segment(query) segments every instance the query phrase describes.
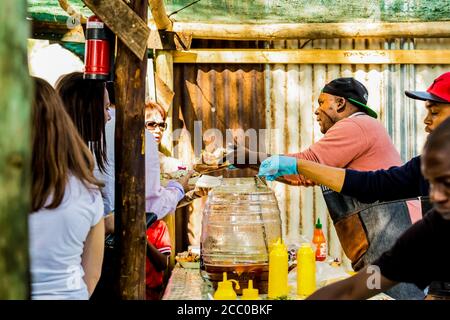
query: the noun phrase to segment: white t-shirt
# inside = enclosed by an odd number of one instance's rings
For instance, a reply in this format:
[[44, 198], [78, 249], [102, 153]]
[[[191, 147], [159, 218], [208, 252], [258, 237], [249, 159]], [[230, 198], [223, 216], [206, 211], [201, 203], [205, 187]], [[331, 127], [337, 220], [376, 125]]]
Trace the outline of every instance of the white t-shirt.
[[99, 222], [103, 215], [103, 202], [100, 192], [96, 190], [89, 190], [76, 178], [72, 176], [68, 182], [63, 200], [59, 207], [52, 209], [42, 209], [29, 215], [29, 231], [31, 275], [31, 299], [89, 299], [86, 283], [83, 281], [84, 271], [81, 264], [81, 257], [86, 239], [91, 228]]

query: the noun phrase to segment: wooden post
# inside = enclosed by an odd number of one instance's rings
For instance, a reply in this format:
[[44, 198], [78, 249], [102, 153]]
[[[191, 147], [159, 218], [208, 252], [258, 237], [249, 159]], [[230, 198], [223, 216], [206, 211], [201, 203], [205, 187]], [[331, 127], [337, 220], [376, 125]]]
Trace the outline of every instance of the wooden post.
[[28, 232], [27, 223], [30, 210], [31, 177], [30, 170], [31, 148], [30, 137], [30, 110], [32, 94], [27, 64], [27, 39], [29, 35], [29, 26], [26, 22], [27, 0], [2, 0], [0, 4], [0, 104], [1, 111], [0, 124], [0, 300], [9, 299], [29, 299], [28, 242]]
[[[163, 50], [157, 50], [156, 55], [156, 73], [163, 82], [173, 91], [174, 87], [173, 78], [173, 57], [171, 51]], [[162, 144], [165, 149], [171, 153], [173, 153], [173, 116], [174, 118], [173, 109], [173, 102], [168, 106], [167, 115], [167, 128], [164, 134]], [[175, 259], [176, 237], [176, 230], [175, 214], [169, 214], [164, 219], [168, 227], [172, 243], [172, 253], [170, 257], [170, 266], [173, 267], [175, 263]], [[158, 96], [156, 96], [157, 102], [159, 102]]]
[[[137, 299], [145, 299], [145, 254], [146, 250], [145, 221], [145, 188], [144, 127], [145, 82], [147, 62], [147, 58], [140, 60], [122, 41], [118, 41], [118, 50], [116, 62], [116, 80], [115, 85], [117, 113], [115, 135], [116, 201], [115, 207], [116, 211], [116, 224], [115, 229], [119, 239], [118, 252], [120, 264], [117, 281], [120, 298], [124, 300]], [[147, 21], [148, 0], [131, 0], [129, 5], [141, 18]]]
[[[156, 75], [173, 91], [174, 87], [173, 68], [173, 60], [172, 51], [168, 50], [157, 50], [155, 62], [156, 66]], [[163, 0], [149, 0], [153, 17], [156, 25], [159, 30], [172, 31], [172, 23], [167, 16]], [[163, 138], [162, 145], [168, 151], [173, 152], [173, 142], [172, 138], [173, 126], [173, 111], [172, 102], [167, 107], [167, 122], [168, 126]], [[172, 244], [172, 253], [170, 257], [170, 267], [173, 267], [175, 263], [176, 245], [176, 228], [175, 215], [171, 214], [165, 217], [164, 220], [167, 224]], [[157, 95], [156, 100], [161, 103], [161, 102]]]

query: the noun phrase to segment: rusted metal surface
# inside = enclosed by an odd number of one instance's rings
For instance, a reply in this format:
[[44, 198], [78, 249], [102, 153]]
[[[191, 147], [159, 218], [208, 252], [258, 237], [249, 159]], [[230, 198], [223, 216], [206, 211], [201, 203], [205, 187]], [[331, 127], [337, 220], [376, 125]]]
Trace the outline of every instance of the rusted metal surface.
[[[175, 90], [176, 94], [174, 100], [174, 113], [179, 115], [174, 126], [180, 128], [184, 123], [186, 128], [191, 134], [191, 143], [194, 144], [194, 126], [196, 121], [201, 121], [202, 132], [207, 135], [209, 129], [216, 128], [222, 132], [223, 138], [223, 145], [225, 146], [227, 129], [242, 129], [246, 131], [250, 129], [264, 129], [266, 125], [265, 111], [264, 78], [264, 65], [180, 65], [174, 65]], [[188, 162], [194, 161], [193, 155], [185, 154], [181, 147], [177, 150], [190, 159], [182, 159]]]

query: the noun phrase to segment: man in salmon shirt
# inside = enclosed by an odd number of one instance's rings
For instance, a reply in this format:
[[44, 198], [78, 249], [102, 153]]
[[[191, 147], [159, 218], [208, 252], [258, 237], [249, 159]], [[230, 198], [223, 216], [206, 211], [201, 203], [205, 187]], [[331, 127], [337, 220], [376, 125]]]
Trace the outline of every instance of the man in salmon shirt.
[[[321, 139], [302, 152], [290, 155], [300, 159], [312, 161], [330, 166], [365, 171], [385, 169], [402, 164], [400, 156], [393, 144], [386, 130], [380, 122], [376, 120], [377, 114], [367, 106], [368, 92], [364, 85], [353, 78], [338, 78], [325, 85], [318, 99], [318, 107], [315, 112], [321, 131], [324, 135]], [[359, 270], [374, 260], [383, 252], [390, 248], [399, 236], [416, 221], [421, 217], [420, 205], [418, 201], [409, 202], [401, 201], [389, 204], [363, 204], [355, 199], [341, 195], [324, 187], [322, 191], [331, 217], [335, 225], [337, 233], [344, 251], [351, 261], [355, 270]], [[271, 155], [259, 152], [254, 152], [243, 147], [236, 147], [235, 151], [228, 156], [227, 160], [238, 167], [259, 167], [260, 163]], [[396, 299], [404, 299], [423, 298], [423, 292], [411, 285], [401, 284], [388, 293]], [[309, 181], [298, 175], [284, 176], [281, 182], [297, 185], [310, 185]], [[237, 163], [238, 159], [245, 159], [245, 163]]]

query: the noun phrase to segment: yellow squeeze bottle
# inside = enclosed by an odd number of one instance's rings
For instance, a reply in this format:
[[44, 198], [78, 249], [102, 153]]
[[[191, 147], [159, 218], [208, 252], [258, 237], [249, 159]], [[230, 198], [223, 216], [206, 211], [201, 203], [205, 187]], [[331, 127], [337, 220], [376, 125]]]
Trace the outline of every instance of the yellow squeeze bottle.
[[282, 242], [280, 238], [273, 245], [269, 255], [268, 297], [274, 299], [283, 296], [287, 296], [289, 292], [288, 285], [288, 255], [286, 246]]
[[233, 289], [232, 282], [236, 282], [236, 289], [240, 289], [239, 284], [236, 280], [227, 280], [227, 273], [223, 271], [223, 281], [218, 283], [218, 288], [215, 293], [214, 295], [214, 299], [217, 300], [236, 300], [237, 296], [234, 290]]
[[315, 253], [312, 247], [309, 243], [302, 243], [298, 251], [297, 256], [297, 294], [301, 296], [308, 296], [312, 294], [316, 289], [315, 260]]
[[259, 300], [259, 293], [258, 289], [253, 288], [253, 281], [251, 280], [249, 280], [248, 287], [247, 289], [243, 289], [243, 294], [241, 298], [241, 300]]

